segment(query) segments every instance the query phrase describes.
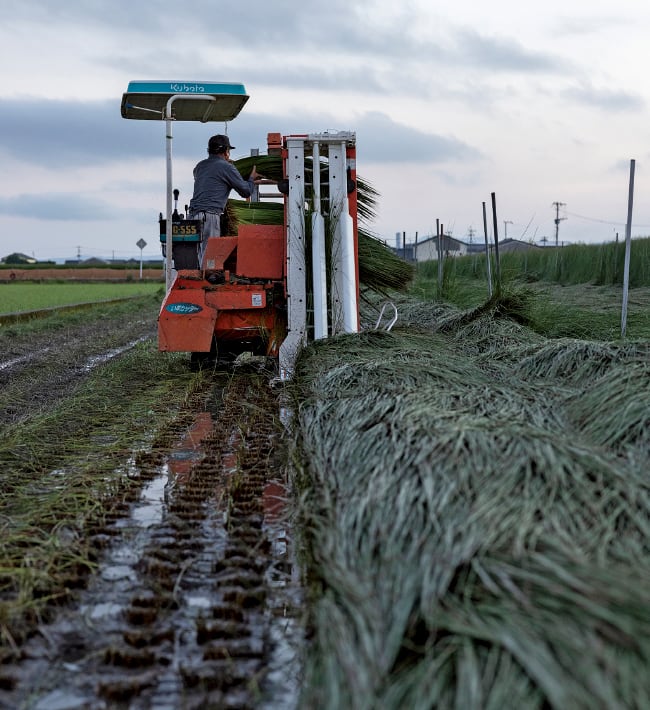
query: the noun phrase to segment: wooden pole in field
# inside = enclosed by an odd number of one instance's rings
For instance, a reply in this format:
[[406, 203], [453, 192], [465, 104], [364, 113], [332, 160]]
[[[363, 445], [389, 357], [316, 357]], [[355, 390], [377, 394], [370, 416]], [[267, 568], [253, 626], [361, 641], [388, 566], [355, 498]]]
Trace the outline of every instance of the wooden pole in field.
[[633, 158], [630, 162], [629, 188], [628, 195], [628, 207], [626, 227], [626, 234], [624, 270], [623, 296], [621, 322], [621, 336], [625, 338], [626, 332], [627, 311], [628, 303], [629, 281], [630, 256], [631, 248], [631, 233], [632, 217], [635, 169], [635, 161]]
[[437, 250], [438, 254], [438, 281], [439, 293], [442, 288], [442, 278], [443, 274], [442, 269], [442, 254], [441, 241], [440, 224], [439, 219], [436, 219]]
[[491, 257], [488, 239], [488, 234], [486, 210], [486, 204], [483, 200], [482, 204], [484, 233], [486, 257], [487, 282], [488, 284], [488, 295], [490, 299], [492, 296], [492, 285], [491, 262]]
[[498, 243], [498, 228], [496, 204], [496, 197], [494, 191], [491, 195], [493, 218], [493, 227], [495, 247], [495, 270], [496, 290], [498, 294], [500, 294], [501, 288], [501, 282], [500, 263]]
[[444, 231], [444, 225], [440, 223], [440, 227], [438, 239], [438, 247], [439, 251], [438, 256], [439, 256], [438, 263], [438, 270], [439, 290], [442, 295], [444, 272], [444, 251], [443, 247]]

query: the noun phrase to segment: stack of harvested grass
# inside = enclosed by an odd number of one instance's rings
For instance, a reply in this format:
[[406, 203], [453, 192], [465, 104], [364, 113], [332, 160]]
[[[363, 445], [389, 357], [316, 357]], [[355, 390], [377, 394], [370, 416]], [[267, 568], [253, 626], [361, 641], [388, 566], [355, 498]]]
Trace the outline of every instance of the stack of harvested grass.
[[[248, 178], [254, 165], [258, 173], [271, 180], [280, 181], [283, 177], [283, 168], [281, 156], [271, 155], [260, 155], [256, 156], [248, 156], [233, 161], [242, 176]], [[357, 175], [357, 188], [358, 214], [360, 219], [370, 221], [375, 217], [377, 204], [379, 196], [375, 188], [361, 177]], [[327, 165], [324, 160], [321, 164], [322, 178], [322, 189], [321, 193], [323, 197], [327, 197]], [[305, 178], [307, 183], [311, 184], [312, 159], [308, 156], [305, 161]], [[308, 193], [307, 198], [311, 198]]]
[[239, 224], [281, 225], [283, 223], [284, 211], [283, 204], [266, 201], [258, 201], [258, 202], [233, 199], [229, 199], [227, 203], [227, 217], [230, 228], [228, 233], [237, 234]]
[[[361, 284], [370, 289], [382, 293], [388, 290], [405, 290], [412, 280], [414, 273], [413, 266], [397, 256], [366, 229], [360, 226], [358, 230], [358, 242], [359, 274]], [[232, 199], [228, 201], [227, 216], [230, 232], [236, 233], [238, 225], [242, 223], [273, 224], [283, 224], [283, 204], [270, 202], [248, 202]], [[244, 157], [235, 161], [235, 165], [243, 176], [248, 176], [254, 164], [259, 173], [273, 180], [280, 180], [282, 176], [282, 160], [280, 156], [267, 156]], [[360, 222], [373, 220], [376, 212], [378, 193], [367, 181], [357, 176], [357, 208]], [[307, 162], [306, 181], [310, 182], [311, 161], [308, 157]], [[306, 214], [307, 237], [310, 237], [310, 220]], [[331, 230], [328, 217], [326, 219], [326, 231]], [[323, 194], [327, 192], [324, 185]]]
[[410, 283], [414, 273], [413, 266], [400, 258], [383, 243], [374, 237], [366, 229], [358, 228], [358, 245], [359, 277], [361, 284], [373, 290], [381, 292], [388, 290], [404, 291]]
[[243, 177], [247, 179], [255, 165], [257, 173], [268, 179], [278, 181], [283, 178], [283, 168], [281, 156], [271, 155], [259, 155], [255, 156], [246, 156], [233, 161], [235, 166]]
[[[629, 387], [631, 382], [648, 381], [647, 364], [623, 350], [602, 366], [596, 382], [583, 348], [577, 350], [589, 376], [578, 378], [579, 361], [571, 379], [546, 378], [541, 368], [531, 384], [529, 364], [513, 369], [517, 357], [488, 358], [479, 323], [487, 321], [493, 336], [503, 327], [505, 343], [511, 332], [507, 322], [488, 312], [473, 320], [455, 319], [458, 329], [428, 334], [372, 332], [313, 344], [300, 358], [297, 375], [302, 397], [299, 420], [304, 465], [299, 479], [315, 594], [311, 611], [313, 633], [303, 697], [305, 707], [433, 707], [492, 708], [645, 707], [650, 703], [650, 605], [650, 491], [647, 429], [650, 389]], [[514, 351], [544, 352], [546, 344], [519, 325]], [[615, 402], [615, 415], [596, 405], [600, 397]], [[556, 355], [566, 363], [571, 355], [557, 348]], [[602, 364], [614, 346], [604, 343]]]

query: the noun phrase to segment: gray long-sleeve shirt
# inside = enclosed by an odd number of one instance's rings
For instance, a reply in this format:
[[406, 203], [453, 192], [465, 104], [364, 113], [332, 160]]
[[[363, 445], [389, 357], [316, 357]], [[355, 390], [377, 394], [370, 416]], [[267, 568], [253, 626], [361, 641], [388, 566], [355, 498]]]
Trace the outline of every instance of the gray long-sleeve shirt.
[[244, 180], [236, 168], [221, 155], [210, 155], [205, 159], [199, 162], [195, 167], [193, 172], [194, 178], [194, 192], [189, 204], [190, 212], [195, 213], [201, 211], [223, 213], [229, 194], [233, 188], [241, 197], [248, 197], [253, 193], [254, 184], [252, 180]]

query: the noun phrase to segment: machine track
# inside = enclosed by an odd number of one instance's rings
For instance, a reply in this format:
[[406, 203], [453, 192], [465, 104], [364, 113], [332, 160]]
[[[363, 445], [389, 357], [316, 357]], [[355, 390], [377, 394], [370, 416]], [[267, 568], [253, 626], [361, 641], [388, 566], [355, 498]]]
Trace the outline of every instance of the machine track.
[[93, 532], [95, 543], [106, 547], [97, 573], [91, 580], [75, 608], [67, 609], [24, 646], [20, 660], [3, 670], [0, 707], [27, 708], [151, 708], [291, 707], [295, 700], [292, 676], [297, 677], [298, 611], [300, 597], [286, 506], [286, 458], [283, 453], [283, 432], [278, 422], [279, 404], [264, 375], [243, 371], [227, 378], [219, 375], [205, 411], [198, 412], [191, 428], [182, 436], [173, 452], [153, 470], [139, 504], [118, 510], [110, 526]]

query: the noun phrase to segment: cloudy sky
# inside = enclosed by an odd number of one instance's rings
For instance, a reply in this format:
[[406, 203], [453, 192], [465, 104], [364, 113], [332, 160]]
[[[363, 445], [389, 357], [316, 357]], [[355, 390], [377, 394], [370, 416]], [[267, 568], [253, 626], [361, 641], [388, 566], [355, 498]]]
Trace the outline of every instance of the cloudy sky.
[[[146, 239], [145, 257], [158, 255], [157, 217], [165, 208], [165, 123], [122, 120], [119, 103], [129, 81], [162, 79], [243, 82], [250, 97], [240, 116], [227, 127], [238, 156], [265, 146], [267, 132], [296, 133], [344, 130], [356, 131], [358, 172], [381, 193], [379, 214], [371, 229], [393, 245], [396, 232], [406, 232], [408, 241], [431, 234], [437, 219], [457, 238], [483, 239], [482, 205], [495, 191], [500, 237], [554, 241], [554, 202], [561, 202], [560, 241], [603, 242], [625, 234], [630, 159], [637, 161], [632, 235], [650, 235], [650, 84], [646, 78], [650, 57], [650, 3], [633, 0], [491, 0], [403, 0], [400, 4], [383, 0], [278, 1], [166, 0], [3, 0], [0, 48], [4, 68], [0, 104], [0, 257], [17, 250], [40, 258], [139, 257], [138, 239]], [[181, 123], [174, 125], [174, 179], [182, 205], [191, 198], [193, 165], [205, 156], [207, 138], [224, 124]]]

